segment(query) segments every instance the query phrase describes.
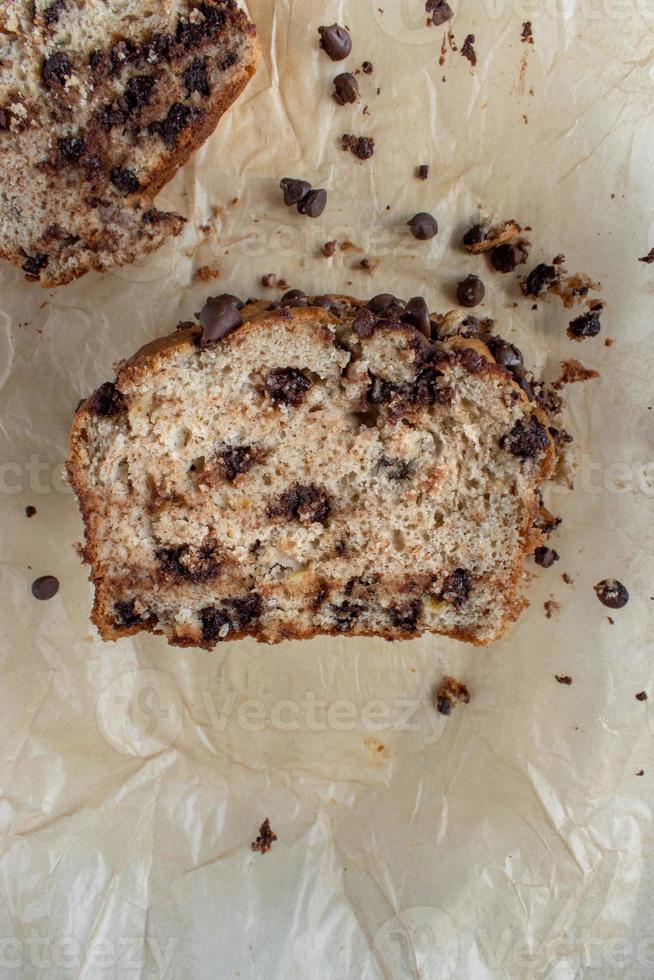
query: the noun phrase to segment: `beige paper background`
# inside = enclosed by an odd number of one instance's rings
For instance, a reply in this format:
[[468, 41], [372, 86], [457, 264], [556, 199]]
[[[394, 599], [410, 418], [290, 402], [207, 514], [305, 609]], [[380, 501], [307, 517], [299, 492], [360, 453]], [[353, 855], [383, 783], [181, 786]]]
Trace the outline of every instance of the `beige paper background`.
[[[653, 124], [654, 2], [459, 0], [453, 30], [459, 47], [468, 32], [477, 34], [478, 69], [452, 51], [438, 64], [443, 31], [424, 27], [423, 3], [411, 0], [251, 0], [264, 48], [259, 74], [215, 134], [160, 198], [190, 217], [184, 236], [142, 264], [45, 293], [4, 263], [0, 269], [2, 611], [0, 705], [0, 976], [282, 980], [402, 980], [410, 978], [654, 977], [652, 818], [654, 798], [653, 567], [652, 268], [636, 261], [654, 245]], [[88, 621], [92, 592], [72, 547], [82, 532], [74, 500], [58, 478], [76, 400], [112, 374], [112, 362], [196, 311], [208, 293], [257, 294], [260, 274], [274, 272], [307, 291], [423, 293], [437, 311], [452, 306], [452, 283], [485, 265], [458, 250], [461, 232], [481, 211], [516, 218], [533, 226], [533, 263], [565, 252], [569, 268], [602, 280], [608, 349], [599, 338], [577, 347], [564, 334], [570, 315], [555, 298], [533, 313], [512, 278], [488, 274], [486, 310], [550, 377], [570, 355], [602, 372], [599, 380], [570, 389], [569, 422], [580, 466], [575, 494], [559, 490], [551, 500], [566, 522], [554, 541], [562, 562], [533, 576], [530, 608], [507, 640], [486, 651], [435, 638], [402, 643], [334, 639], [268, 648], [245, 642], [206, 652], [172, 650], [154, 636], [103, 646]], [[314, 223], [283, 207], [277, 185], [288, 174], [329, 188], [328, 210]], [[339, 108], [330, 99], [332, 76], [367, 59], [376, 65], [359, 106]], [[339, 68], [316, 49], [316, 27], [337, 20], [351, 26], [355, 51]], [[446, 672], [468, 681], [472, 702], [444, 720], [431, 708], [432, 689]], [[613, 575], [628, 584], [633, 599], [611, 625], [591, 586]], [[316, 256], [320, 242], [348, 238], [382, 261], [374, 277], [353, 268], [360, 255]], [[431, 244], [414, 243], [403, 224], [421, 208], [437, 214], [442, 232]], [[343, 131], [375, 136], [376, 156], [363, 165], [337, 146]], [[47, 604], [31, 599], [30, 582], [46, 572], [61, 578], [61, 592]], [[269, 855], [252, 854], [249, 845], [266, 815], [280, 838]], [[194, 270], [218, 263], [217, 282], [194, 283]], [[542, 603], [552, 595], [562, 605], [558, 617], [546, 621]], [[521, 23], [534, 22], [535, 47], [520, 43]], [[414, 180], [414, 167], [429, 162], [430, 181]], [[573, 676], [571, 688], [555, 683], [556, 672]], [[211, 219], [214, 237], [199, 230]]]

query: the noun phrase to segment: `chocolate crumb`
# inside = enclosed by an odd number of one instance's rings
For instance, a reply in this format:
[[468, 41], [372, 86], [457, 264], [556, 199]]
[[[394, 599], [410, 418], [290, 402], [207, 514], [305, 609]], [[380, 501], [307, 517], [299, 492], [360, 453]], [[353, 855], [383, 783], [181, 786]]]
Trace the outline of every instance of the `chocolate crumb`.
[[449, 716], [456, 703], [468, 704], [470, 701], [470, 695], [466, 684], [448, 676], [444, 680], [438, 689], [436, 695], [436, 707], [438, 712], [443, 715]]
[[267, 817], [259, 828], [259, 832], [257, 838], [251, 844], [251, 851], [263, 854], [268, 853], [271, 849], [273, 844], [278, 838], [276, 834], [271, 829], [269, 820]]
[[25, 507], [25, 513], [27, 518], [31, 518], [37, 514], [37, 509], [33, 505], [29, 505]]
[[547, 431], [544, 426], [533, 416], [527, 421], [518, 420], [509, 434], [501, 438], [500, 443], [501, 447], [507, 450], [515, 456], [523, 460], [535, 458], [548, 446], [549, 442]]
[[322, 255], [325, 257], [331, 257], [335, 254], [337, 246], [336, 240], [331, 240], [324, 243], [321, 248]]
[[544, 604], [545, 613], [548, 620], [552, 618], [559, 613], [560, 609], [560, 604], [553, 600], [547, 600]]
[[57, 594], [60, 585], [59, 580], [54, 576], [50, 575], [46, 575], [38, 578], [33, 582], [31, 587], [32, 595], [37, 599], [43, 601], [49, 600]]
[[534, 38], [532, 22], [528, 21], [524, 22], [522, 26], [521, 39], [523, 43], [534, 44]]
[[552, 567], [555, 562], [559, 561], [560, 557], [558, 553], [553, 549], [544, 546], [537, 548], [534, 554], [535, 563], [546, 569]]
[[644, 702], [648, 700], [648, 696], [646, 692], [647, 691], [641, 691], [635, 695], [636, 700], [641, 701], [639, 702]]
[[643, 263], [650, 264], [654, 264], [654, 249], [653, 247], [647, 255], [640, 258], [639, 261]]
[[573, 682], [571, 677], [567, 675], [555, 675], [556, 680], [560, 684], [570, 686]]
[[639, 776], [644, 776], [645, 772], [643, 769], [638, 770], [635, 775], [641, 777]]
[[417, 167], [416, 177], [420, 180], [427, 180], [429, 176], [429, 165], [422, 164]]
[[477, 55], [474, 47], [475, 41], [475, 34], [469, 34], [465, 39], [464, 43], [461, 49], [460, 54], [468, 60], [473, 68], [477, 63]]
[[620, 581], [613, 579], [606, 579], [597, 584], [594, 588], [598, 598], [603, 605], [613, 609], [621, 609], [629, 602], [629, 593], [626, 587]]
[[448, 21], [451, 20], [454, 15], [453, 11], [449, 4], [446, 0], [426, 0], [425, 7], [426, 11], [429, 16], [428, 23], [433, 26], [441, 26]]
[[570, 339], [579, 340], [596, 337], [600, 333], [601, 329], [601, 309], [595, 309], [578, 317], [570, 322], [567, 332]]
[[525, 282], [521, 284], [521, 288], [524, 295], [530, 297], [538, 298], [557, 281], [558, 277], [557, 268], [553, 265], [549, 265], [540, 263], [530, 272]]
[[351, 134], [344, 134], [341, 138], [341, 146], [344, 151], [350, 150], [359, 160], [366, 160], [373, 156], [374, 152], [375, 142], [374, 138], [362, 136], [358, 137]]
[[367, 75], [371, 75], [374, 71], [374, 65], [369, 61], [367, 60], [362, 63], [361, 69], [363, 73]]

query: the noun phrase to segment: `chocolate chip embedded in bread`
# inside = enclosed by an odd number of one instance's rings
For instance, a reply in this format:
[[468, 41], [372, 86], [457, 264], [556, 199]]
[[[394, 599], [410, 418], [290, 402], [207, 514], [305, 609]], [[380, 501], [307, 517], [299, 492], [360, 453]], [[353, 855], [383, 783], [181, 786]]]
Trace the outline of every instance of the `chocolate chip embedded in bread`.
[[295, 519], [303, 523], [320, 523], [325, 524], [331, 513], [332, 508], [330, 499], [326, 493], [313, 484], [307, 485], [296, 483], [280, 497], [277, 502], [269, 504], [267, 511], [269, 517], [280, 517], [288, 520]]
[[456, 608], [460, 608], [469, 598], [472, 586], [472, 575], [467, 569], [457, 568], [445, 578], [439, 597], [442, 600], [450, 603]]
[[211, 646], [215, 644], [219, 639], [224, 639], [228, 634], [231, 624], [230, 619], [226, 612], [214, 606], [204, 607], [200, 612], [200, 618], [202, 629], [202, 639], [204, 644]]
[[367, 304], [368, 309], [375, 314], [386, 319], [398, 316], [404, 312], [406, 305], [402, 300], [391, 294], [382, 294], [375, 295]]
[[613, 579], [607, 579], [598, 583], [594, 588], [598, 598], [603, 605], [613, 609], [621, 609], [629, 602], [629, 594], [628, 590], [620, 581]]
[[168, 149], [177, 146], [179, 137], [188, 124], [193, 110], [191, 108], [180, 103], [174, 103], [170, 108], [166, 117], [162, 120], [151, 123], [148, 128], [149, 135], [159, 135]]
[[339, 604], [332, 604], [330, 607], [334, 621], [338, 630], [342, 632], [347, 632], [351, 630], [364, 611], [364, 607], [360, 604], [346, 600]]
[[438, 224], [435, 218], [431, 214], [424, 212], [419, 212], [412, 217], [408, 223], [408, 225], [414, 238], [423, 241], [432, 239], [438, 232]]
[[387, 479], [398, 482], [407, 480], [411, 475], [412, 466], [411, 461], [393, 458], [382, 457], [379, 461], [378, 465], [378, 469]]
[[135, 611], [135, 599], [130, 600], [120, 600], [114, 604], [114, 611], [116, 615], [116, 625], [119, 627], [128, 627], [139, 624], [143, 622], [143, 617]]
[[210, 95], [210, 87], [207, 72], [207, 62], [206, 58], [198, 58], [193, 59], [190, 65], [183, 74], [183, 81], [189, 96], [196, 92], [206, 97]]
[[327, 191], [324, 189], [312, 189], [298, 202], [297, 207], [298, 212], [312, 218], [317, 218], [324, 212], [327, 201]]
[[297, 204], [308, 194], [311, 189], [311, 184], [304, 180], [292, 178], [283, 178], [280, 182], [280, 186], [282, 190], [285, 205], [292, 206]]
[[573, 339], [578, 340], [595, 337], [601, 332], [601, 310], [597, 309], [582, 315], [573, 320], [569, 325], [567, 333]]
[[230, 612], [232, 620], [237, 629], [243, 629], [253, 621], [261, 616], [263, 608], [263, 601], [261, 595], [256, 592], [251, 592], [245, 595], [230, 597], [224, 601]]
[[73, 69], [71, 61], [68, 55], [65, 52], [59, 51], [53, 54], [46, 59], [43, 65], [42, 74], [44, 84], [48, 89], [57, 84], [63, 85], [72, 73]]
[[268, 373], [265, 382], [265, 392], [276, 405], [289, 405], [296, 407], [303, 401], [308, 391], [312, 386], [312, 382], [298, 369], [289, 367], [285, 368], [274, 369]]
[[513, 244], [508, 242], [498, 246], [491, 251], [490, 256], [490, 260], [493, 267], [499, 272], [506, 274], [515, 271], [515, 269], [526, 261], [528, 254], [525, 246], [521, 244]]
[[201, 546], [185, 544], [179, 546], [163, 547], [156, 550], [155, 555], [163, 573], [173, 579], [184, 580], [199, 584], [203, 583], [218, 576], [222, 567], [222, 562], [218, 556], [215, 543], [209, 542]]
[[47, 266], [49, 261], [49, 256], [44, 253], [38, 253], [32, 256], [26, 255], [26, 259], [21, 268], [28, 276], [38, 277], [41, 270]]
[[547, 569], [553, 566], [555, 562], [559, 561], [560, 556], [555, 550], [544, 546], [542, 546], [537, 548], [534, 554], [534, 561], [540, 566]]
[[336, 24], [329, 26], [321, 26], [317, 29], [320, 35], [320, 46], [333, 61], [340, 61], [345, 59], [350, 53], [352, 49], [352, 43], [350, 34], [346, 29]]
[[333, 98], [339, 105], [352, 104], [356, 103], [360, 94], [359, 86], [357, 80], [353, 74], [346, 72], [336, 76], [334, 80], [334, 89]]
[[94, 414], [103, 417], [114, 417], [127, 410], [127, 402], [125, 397], [113, 383], [109, 382], [105, 382], [88, 400], [88, 409]]
[[34, 598], [43, 601], [49, 600], [57, 594], [60, 585], [59, 581], [55, 576], [49, 575], [38, 577], [32, 584], [31, 589]]
[[303, 307], [307, 307], [309, 304], [307, 295], [302, 290], [296, 289], [290, 289], [282, 297], [280, 301], [280, 305], [282, 308], [287, 307], [296, 308]]
[[112, 168], [110, 175], [111, 182], [119, 191], [125, 195], [131, 194], [136, 192], [140, 189], [140, 185], [138, 179], [133, 171], [129, 169], [117, 166]]
[[458, 283], [457, 292], [457, 298], [460, 305], [467, 308], [473, 308], [479, 305], [483, 302], [485, 295], [485, 286], [481, 279], [475, 275], [470, 275]]
[[471, 373], [475, 374], [480, 372], [486, 363], [486, 359], [473, 348], [461, 348], [458, 353], [458, 357], [461, 364]]
[[258, 461], [261, 454], [256, 448], [250, 445], [244, 445], [242, 446], [229, 446], [219, 452], [219, 462], [226, 480], [231, 483], [235, 480], [237, 476], [248, 472]]
[[549, 439], [547, 431], [541, 423], [533, 415], [528, 421], [518, 420], [509, 434], [501, 438], [500, 445], [518, 458], [525, 460], [537, 457], [549, 444]]
[[51, 26], [57, 22], [66, 5], [66, 0], [53, 0], [43, 11], [43, 19], [46, 26]]
[[368, 309], [360, 309], [352, 322], [352, 330], [358, 336], [364, 338], [371, 336], [374, 332], [377, 321], [372, 312]]
[[242, 317], [234, 302], [235, 298], [226, 294], [215, 298], [210, 297], [200, 312], [197, 316], [202, 328], [202, 335], [200, 339], [200, 346], [206, 348], [214, 346], [217, 342], [242, 324]]
[[58, 139], [58, 151], [60, 159], [65, 163], [77, 163], [85, 153], [86, 147], [86, 143], [84, 137], [75, 136]]
[[406, 604], [391, 608], [388, 611], [390, 620], [393, 626], [399, 629], [410, 632], [416, 632], [417, 625], [423, 610], [423, 604], [421, 600], [414, 600]]

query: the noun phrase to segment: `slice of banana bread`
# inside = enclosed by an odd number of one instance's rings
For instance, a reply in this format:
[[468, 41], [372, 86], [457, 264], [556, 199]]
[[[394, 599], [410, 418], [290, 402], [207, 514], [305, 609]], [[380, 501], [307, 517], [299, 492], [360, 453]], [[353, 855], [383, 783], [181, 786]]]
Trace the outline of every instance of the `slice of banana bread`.
[[429, 317], [423, 300], [401, 301], [382, 295], [366, 304], [344, 296], [307, 297], [293, 290], [281, 303], [247, 302], [228, 296], [210, 300], [198, 316], [200, 324], [182, 324], [173, 335], [154, 341], [118, 367], [118, 374], [80, 405], [73, 426], [68, 472], [82, 511], [86, 530], [85, 556], [95, 587], [94, 621], [104, 639], [116, 639], [144, 630], [164, 633], [171, 644], [212, 647], [219, 641], [251, 636], [266, 642], [328, 634], [409, 638], [430, 630], [481, 645], [497, 640], [526, 604], [521, 594], [524, 559], [544, 538], [537, 525], [540, 487], [555, 471], [557, 430], [542, 390], [525, 370], [519, 351], [468, 316]]
[[0, 1], [0, 255], [23, 269], [29, 278], [46, 287], [64, 284], [92, 269], [100, 271], [126, 263], [160, 246], [169, 235], [180, 233], [184, 218], [152, 207], [153, 197], [214, 129], [220, 117], [245, 86], [257, 66], [258, 46], [254, 27], [233, 0], [41, 0]]

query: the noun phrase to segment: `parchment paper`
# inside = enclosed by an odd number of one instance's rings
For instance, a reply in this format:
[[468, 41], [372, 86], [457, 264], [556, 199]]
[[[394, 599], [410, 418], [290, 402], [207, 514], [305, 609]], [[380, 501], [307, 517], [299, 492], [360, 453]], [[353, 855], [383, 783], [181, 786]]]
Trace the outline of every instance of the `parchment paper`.
[[[427, 28], [420, 0], [251, 0], [265, 51], [258, 75], [214, 135], [159, 199], [190, 217], [184, 236], [141, 264], [45, 293], [4, 263], [0, 268], [2, 613], [0, 708], [1, 805], [0, 976], [27, 977], [313, 980], [436, 978], [648, 978], [654, 976], [652, 565], [653, 550], [652, 311], [654, 267], [637, 262], [654, 244], [653, 126], [654, 2], [459, 0], [452, 28], [456, 46], [476, 34], [477, 70], [445, 41], [444, 65], [438, 64], [446, 28]], [[259, 294], [259, 276], [271, 272], [310, 292], [425, 294], [433, 310], [452, 308], [454, 285], [469, 271], [484, 275], [488, 290], [484, 311], [551, 378], [564, 358], [577, 357], [602, 377], [570, 388], [568, 419], [579, 463], [575, 493], [561, 489], [549, 501], [565, 521], [553, 544], [563, 557], [549, 572], [531, 567], [530, 607], [507, 640], [486, 651], [435, 638], [399, 643], [339, 639], [267, 648], [249, 642], [222, 645], [214, 654], [170, 649], [156, 636], [103, 645], [88, 621], [92, 590], [72, 545], [82, 534], [74, 499], [59, 477], [75, 402], [112, 374], [112, 363], [198, 310], [208, 293]], [[602, 281], [604, 334], [579, 346], [566, 337], [570, 312], [554, 297], [532, 312], [513, 276], [501, 277], [459, 249], [461, 232], [482, 215], [514, 218], [533, 227], [530, 266], [564, 251], [568, 267]], [[315, 222], [283, 207], [277, 181], [298, 176], [330, 191], [325, 215]], [[336, 21], [350, 25], [355, 46], [347, 63], [335, 65], [317, 48], [317, 26]], [[447, 673], [468, 683], [472, 701], [446, 718], [433, 711], [432, 690]], [[360, 76], [362, 103], [340, 108], [330, 98], [332, 78], [368, 59], [375, 73]], [[632, 601], [610, 621], [592, 586], [608, 576], [627, 584]], [[404, 223], [417, 210], [434, 211], [442, 231], [431, 243], [415, 243]], [[362, 164], [338, 145], [343, 132], [375, 136], [375, 157]], [[33, 600], [29, 584], [40, 574], [58, 575], [62, 589], [49, 603]], [[267, 855], [249, 850], [265, 816], [279, 837]], [[319, 245], [333, 238], [363, 248], [320, 258]], [[193, 280], [202, 265], [221, 270], [215, 282]], [[365, 255], [381, 262], [374, 275], [354, 267]], [[525, 20], [533, 21], [534, 46], [519, 40]], [[558, 601], [561, 612], [546, 620], [543, 602]], [[432, 166], [426, 183], [413, 177], [420, 163]]]

